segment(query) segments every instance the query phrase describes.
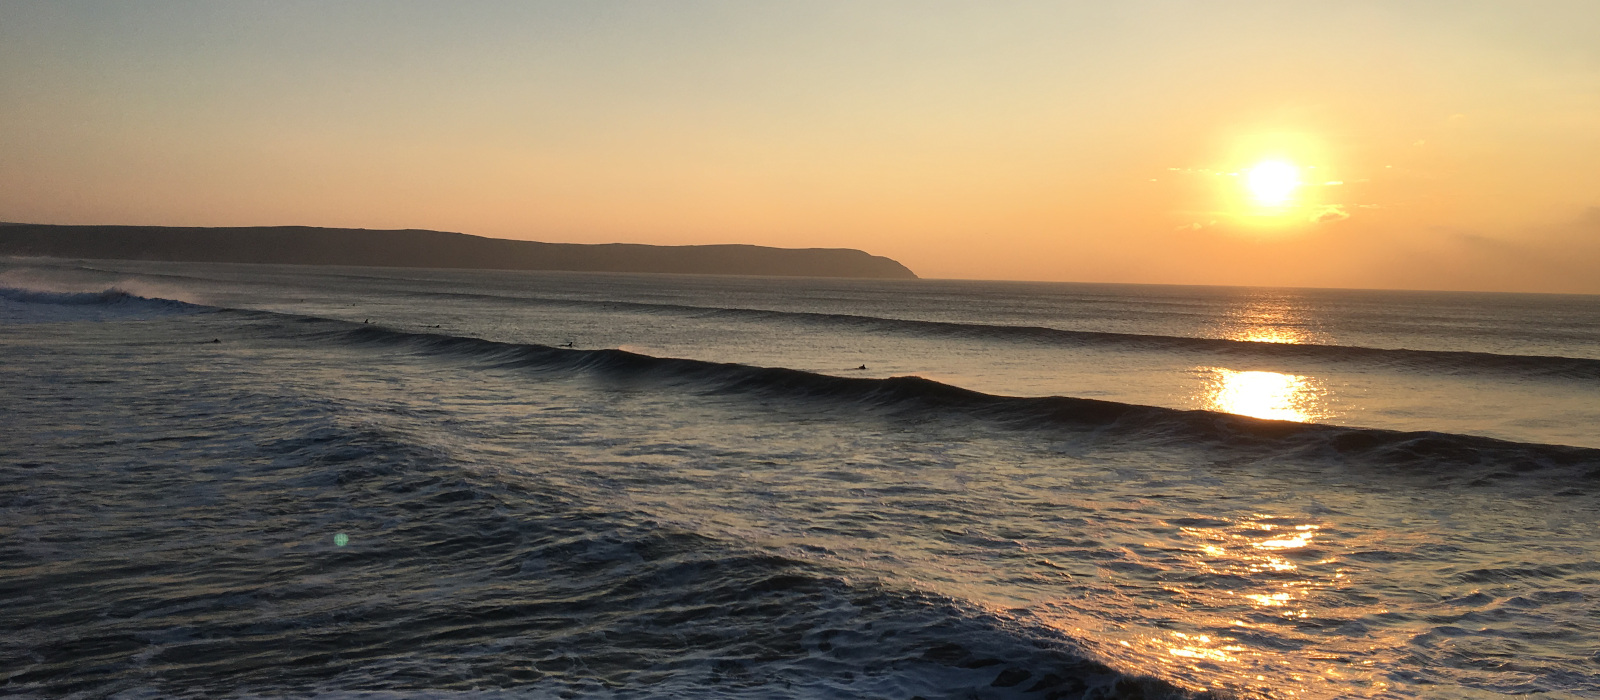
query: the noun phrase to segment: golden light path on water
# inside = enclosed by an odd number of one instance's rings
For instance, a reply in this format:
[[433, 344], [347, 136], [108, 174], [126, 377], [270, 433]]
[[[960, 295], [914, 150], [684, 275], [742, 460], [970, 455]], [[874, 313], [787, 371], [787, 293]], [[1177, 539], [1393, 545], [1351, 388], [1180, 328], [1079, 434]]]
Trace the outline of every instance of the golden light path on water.
[[[1315, 421], [1328, 416], [1328, 393], [1323, 383], [1314, 377], [1285, 372], [1254, 370], [1239, 370], [1221, 367], [1199, 367], [1203, 384], [1196, 402], [1199, 408], [1259, 418], [1302, 422]], [[1286, 299], [1265, 295], [1242, 303], [1219, 330], [1221, 337], [1235, 341], [1283, 344], [1326, 343], [1326, 338], [1310, 329], [1303, 314]]]
[[[1112, 645], [1101, 653], [1197, 689], [1226, 689], [1246, 696], [1326, 698], [1350, 693], [1381, 696], [1389, 690], [1377, 649], [1390, 643], [1345, 645], [1334, 643], [1318, 649], [1302, 631], [1325, 625], [1323, 603], [1351, 583], [1337, 553], [1349, 543], [1319, 542], [1329, 524], [1285, 514], [1257, 513], [1250, 517], [1176, 527], [1173, 534], [1145, 546], [1178, 555], [1164, 563], [1179, 581], [1197, 575], [1236, 582], [1228, 587], [1170, 584], [1159, 615], [1168, 629], [1093, 623], [1074, 615], [1059, 622], [1083, 629], [1094, 628]], [[1310, 422], [1329, 418], [1329, 391], [1321, 378], [1289, 372], [1204, 366], [1193, 368], [1201, 383], [1191, 401], [1197, 408], [1265, 419]], [[1294, 308], [1269, 296], [1245, 301], [1219, 331], [1219, 336], [1236, 341], [1292, 344], [1328, 341], [1306, 325]], [[1382, 614], [1380, 605], [1341, 606], [1340, 614]], [[1262, 640], [1296, 638], [1306, 648], [1288, 648]]]
[[1303, 422], [1314, 420], [1322, 416], [1326, 393], [1313, 378], [1299, 375], [1266, 371], [1238, 371], [1222, 368], [1205, 368], [1210, 374], [1206, 381], [1202, 403], [1205, 409], [1259, 418]]
[[[1371, 649], [1327, 648], [1320, 652], [1261, 644], [1258, 640], [1321, 624], [1318, 600], [1346, 586], [1345, 574], [1336, 557], [1316, 549], [1323, 525], [1315, 523], [1282, 524], [1288, 519], [1260, 513], [1254, 518], [1216, 527], [1179, 527], [1179, 537], [1188, 565], [1198, 572], [1239, 581], [1238, 587], [1220, 590], [1207, 587], [1172, 586], [1173, 605], [1162, 610], [1173, 630], [1130, 634], [1115, 642], [1122, 648], [1107, 655], [1188, 683], [1195, 688], [1229, 688], [1250, 695], [1252, 690], [1274, 697], [1328, 697], [1329, 692], [1358, 690], [1361, 694], [1381, 695], [1388, 687], [1380, 661], [1370, 653]], [[1375, 606], [1359, 613], [1380, 614], [1385, 611]]]
[[1272, 328], [1264, 328], [1260, 329], [1251, 329], [1240, 337], [1234, 337], [1229, 339], [1251, 342], [1286, 344], [1295, 344], [1304, 342], [1303, 335], [1292, 329]]
[[1334, 341], [1315, 327], [1310, 315], [1300, 308], [1294, 297], [1268, 293], [1264, 293], [1245, 300], [1228, 314], [1216, 330], [1219, 337], [1238, 341], [1289, 344], [1326, 344]]
[[[1284, 698], [1383, 697], [1391, 685], [1386, 676], [1393, 649], [1403, 648], [1405, 634], [1376, 630], [1344, 638], [1327, 634], [1330, 624], [1389, 613], [1378, 600], [1353, 603], [1345, 598], [1352, 584], [1341, 554], [1351, 543], [1321, 542], [1325, 528], [1338, 526], [1293, 517], [1261, 513], [1247, 518], [1179, 529], [1144, 546], [1178, 554], [1174, 559], [1161, 558], [1169, 582], [1158, 595], [1141, 594], [1085, 616], [1081, 607], [1046, 605], [1039, 607], [1040, 616], [1080, 639], [1090, 640], [1096, 653], [1122, 667], [1156, 675], [1197, 690], [1218, 689], [1227, 696]], [[1119, 598], [1113, 587], [1099, 594]], [[1145, 558], [1142, 563], [1153, 566], [1159, 561]], [[1221, 585], [1199, 583], [1203, 578]]]

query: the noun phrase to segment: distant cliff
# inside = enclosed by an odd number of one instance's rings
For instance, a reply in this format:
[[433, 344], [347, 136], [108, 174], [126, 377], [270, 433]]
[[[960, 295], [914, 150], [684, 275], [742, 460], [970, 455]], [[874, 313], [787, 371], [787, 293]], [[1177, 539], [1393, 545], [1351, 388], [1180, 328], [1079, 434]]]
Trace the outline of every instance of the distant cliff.
[[897, 261], [852, 249], [788, 249], [746, 245], [658, 246], [634, 244], [567, 244], [507, 240], [428, 230], [378, 230], [304, 227], [232, 227], [88, 226], [0, 223], [0, 255], [174, 261], [523, 270], [549, 270], [914, 279], [917, 275]]

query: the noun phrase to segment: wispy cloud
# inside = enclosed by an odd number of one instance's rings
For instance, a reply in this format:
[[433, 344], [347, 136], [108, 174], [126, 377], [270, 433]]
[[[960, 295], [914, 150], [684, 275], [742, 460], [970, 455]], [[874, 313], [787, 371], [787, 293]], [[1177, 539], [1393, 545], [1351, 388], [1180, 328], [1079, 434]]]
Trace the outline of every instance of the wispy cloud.
[[1350, 214], [1342, 207], [1338, 205], [1324, 205], [1313, 212], [1309, 220], [1315, 223], [1327, 223], [1341, 221], [1350, 218]]
[[1211, 220], [1205, 223], [1197, 221], [1178, 226], [1175, 230], [1181, 232], [1188, 232], [1199, 231], [1217, 224], [1216, 220]]

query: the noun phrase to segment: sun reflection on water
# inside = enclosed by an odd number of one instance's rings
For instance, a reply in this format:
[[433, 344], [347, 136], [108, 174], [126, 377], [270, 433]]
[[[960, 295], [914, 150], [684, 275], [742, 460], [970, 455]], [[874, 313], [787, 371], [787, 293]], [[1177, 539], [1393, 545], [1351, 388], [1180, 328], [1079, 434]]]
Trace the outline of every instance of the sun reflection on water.
[[1206, 380], [1201, 404], [1206, 409], [1260, 418], [1303, 422], [1317, 419], [1324, 414], [1325, 390], [1312, 378], [1298, 375], [1266, 371], [1238, 371], [1221, 368], [1205, 368], [1209, 375]]
[[[1312, 377], [1276, 371], [1240, 370], [1217, 367], [1201, 367], [1202, 386], [1195, 398], [1198, 408], [1259, 418], [1303, 422], [1319, 420], [1328, 416], [1328, 393], [1323, 383]], [[1317, 325], [1294, 296], [1265, 291], [1240, 298], [1214, 330], [1215, 337], [1244, 342], [1278, 344], [1321, 344], [1333, 341], [1315, 329]]]
[[1305, 342], [1305, 335], [1297, 329], [1285, 328], [1251, 328], [1233, 336], [1229, 339], [1251, 342], [1286, 344], [1297, 344]]
[[1237, 306], [1224, 314], [1224, 319], [1216, 330], [1218, 337], [1239, 341], [1284, 344], [1328, 343], [1333, 341], [1317, 330], [1313, 318], [1293, 299], [1270, 294], [1246, 298]]
[[1184, 683], [1196, 690], [1214, 689], [1242, 697], [1332, 697], [1348, 693], [1382, 695], [1389, 686], [1375, 666], [1375, 638], [1366, 638], [1352, 645], [1303, 651], [1262, 641], [1326, 626], [1330, 601], [1341, 608], [1338, 617], [1384, 612], [1379, 606], [1351, 606], [1336, 593], [1348, 584], [1337, 551], [1325, 551], [1332, 531], [1327, 523], [1260, 512], [1252, 517], [1223, 522], [1176, 526], [1170, 546], [1186, 553], [1182, 557], [1194, 573], [1229, 582], [1225, 587], [1175, 584], [1165, 588], [1174, 606], [1163, 608], [1165, 630], [1123, 628], [1115, 647], [1106, 656]]

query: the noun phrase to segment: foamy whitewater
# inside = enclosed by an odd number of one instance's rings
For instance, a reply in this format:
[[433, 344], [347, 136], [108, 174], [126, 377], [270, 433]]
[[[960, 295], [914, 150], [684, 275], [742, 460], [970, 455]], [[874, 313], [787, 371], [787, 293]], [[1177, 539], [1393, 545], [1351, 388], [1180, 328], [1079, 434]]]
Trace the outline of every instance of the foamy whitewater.
[[1595, 697], [1600, 687], [1600, 297], [921, 281], [874, 281], [33, 260], [0, 261], [0, 694], [45, 697], [770, 697], [774, 698]]

